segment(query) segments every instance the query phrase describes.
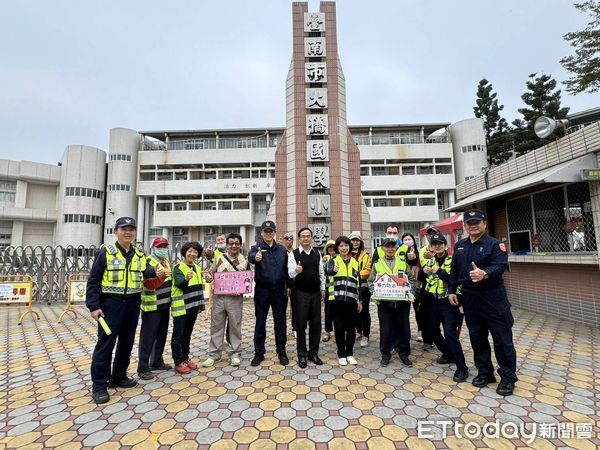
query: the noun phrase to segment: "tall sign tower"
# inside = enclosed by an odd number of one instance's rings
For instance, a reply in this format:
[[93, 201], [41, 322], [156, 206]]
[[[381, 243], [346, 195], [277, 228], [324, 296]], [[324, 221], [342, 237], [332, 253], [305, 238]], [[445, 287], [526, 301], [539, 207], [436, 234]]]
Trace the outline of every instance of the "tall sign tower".
[[338, 55], [335, 1], [320, 2], [320, 12], [309, 12], [307, 2], [293, 2], [293, 53], [291, 65], [286, 82], [286, 130], [276, 150], [276, 185], [275, 198], [269, 211], [269, 218], [276, 221], [279, 230], [293, 232], [308, 225], [313, 231], [316, 246], [322, 246], [329, 239], [355, 231], [361, 231], [366, 244], [370, 242], [371, 235], [369, 214], [361, 195], [360, 160], [359, 150], [347, 127], [345, 81]]

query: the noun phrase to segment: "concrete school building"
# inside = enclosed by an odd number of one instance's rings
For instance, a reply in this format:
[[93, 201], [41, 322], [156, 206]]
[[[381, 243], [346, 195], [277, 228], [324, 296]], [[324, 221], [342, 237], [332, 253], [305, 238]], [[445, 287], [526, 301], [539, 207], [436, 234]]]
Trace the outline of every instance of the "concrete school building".
[[[109, 151], [88, 146], [69, 145], [64, 152], [59, 166], [26, 161], [0, 160], [0, 246], [73, 245], [89, 246], [112, 241], [114, 221], [120, 216], [132, 216], [138, 220], [138, 239], [147, 247], [156, 236], [165, 236], [173, 243], [195, 240], [211, 243], [219, 233], [240, 232], [246, 243], [254, 242], [257, 228], [266, 217], [275, 192], [275, 150], [285, 128], [215, 130], [143, 131], [118, 128], [110, 130]], [[384, 237], [386, 224], [398, 222], [401, 230], [416, 233], [424, 225], [446, 217], [444, 210], [454, 204], [454, 189], [457, 182], [479, 175], [486, 159], [485, 140], [480, 119], [468, 119], [454, 124], [446, 123], [348, 126], [360, 152], [361, 191], [371, 219], [372, 242], [368, 246], [378, 245]]]
[[448, 209], [455, 211], [463, 211], [473, 206], [487, 211], [490, 234], [506, 242], [509, 250], [510, 271], [504, 275], [509, 298], [513, 305], [596, 327], [600, 324], [600, 168], [600, 107], [570, 116], [571, 133], [552, 143], [491, 169], [486, 173], [459, 184], [456, 189], [457, 203]]
[[455, 184], [478, 175], [487, 162], [482, 120], [468, 119], [454, 124], [440, 123], [346, 126], [345, 80], [337, 54], [336, 3], [321, 1], [320, 12], [309, 12], [306, 1], [292, 4], [293, 28], [293, 55], [286, 83], [286, 127], [277, 128], [218, 130], [141, 131], [119, 128], [111, 130], [108, 151], [85, 146], [68, 146], [58, 167], [35, 163], [0, 160], [0, 245], [95, 245], [113, 240], [113, 223], [119, 216], [133, 216], [138, 221], [138, 239], [147, 247], [156, 236], [165, 236], [174, 244], [190, 240], [212, 243], [218, 233], [239, 232], [247, 244], [256, 241], [257, 227], [267, 216], [278, 223], [280, 232], [293, 232], [306, 225], [313, 227], [317, 245], [323, 245], [327, 239], [352, 230], [361, 230], [369, 248], [380, 244], [388, 223], [398, 222], [401, 232], [417, 232], [423, 225], [445, 217], [445, 209], [453, 205]]

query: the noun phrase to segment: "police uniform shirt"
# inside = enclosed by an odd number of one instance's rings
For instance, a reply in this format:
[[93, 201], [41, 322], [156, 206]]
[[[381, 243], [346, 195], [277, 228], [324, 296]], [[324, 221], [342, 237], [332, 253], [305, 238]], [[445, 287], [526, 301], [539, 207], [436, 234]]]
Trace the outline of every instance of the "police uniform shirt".
[[[508, 269], [508, 255], [506, 251], [505, 245], [498, 240], [488, 235], [483, 235], [477, 241], [473, 242], [468, 237], [457, 242], [454, 249], [451, 270], [451, 280], [449, 290], [449, 294], [455, 294], [458, 286], [469, 289], [480, 289], [493, 288], [502, 284], [504, 271]], [[470, 273], [473, 270], [472, 263], [473, 261], [479, 269], [484, 270], [487, 274], [487, 278], [475, 283], [471, 280]]]

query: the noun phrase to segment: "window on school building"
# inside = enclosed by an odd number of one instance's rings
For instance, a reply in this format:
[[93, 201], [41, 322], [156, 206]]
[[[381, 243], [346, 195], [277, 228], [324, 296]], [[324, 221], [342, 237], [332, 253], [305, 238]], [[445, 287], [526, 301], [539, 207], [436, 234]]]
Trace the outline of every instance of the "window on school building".
[[516, 253], [540, 252], [546, 253], [593, 252], [597, 250], [589, 188], [588, 183], [575, 183], [541, 191], [506, 202], [508, 222], [510, 250]]

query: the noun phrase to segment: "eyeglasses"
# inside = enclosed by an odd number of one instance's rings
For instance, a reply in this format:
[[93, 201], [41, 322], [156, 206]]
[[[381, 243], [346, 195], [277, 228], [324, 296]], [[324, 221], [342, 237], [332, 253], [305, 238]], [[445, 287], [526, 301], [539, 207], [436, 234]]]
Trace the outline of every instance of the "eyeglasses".
[[292, 241], [295, 239], [292, 237], [284, 237], [283, 239], [285, 240]]
[[239, 243], [230, 243], [226, 245], [229, 245], [227, 246], [234, 247], [238, 247], [242, 245]]

